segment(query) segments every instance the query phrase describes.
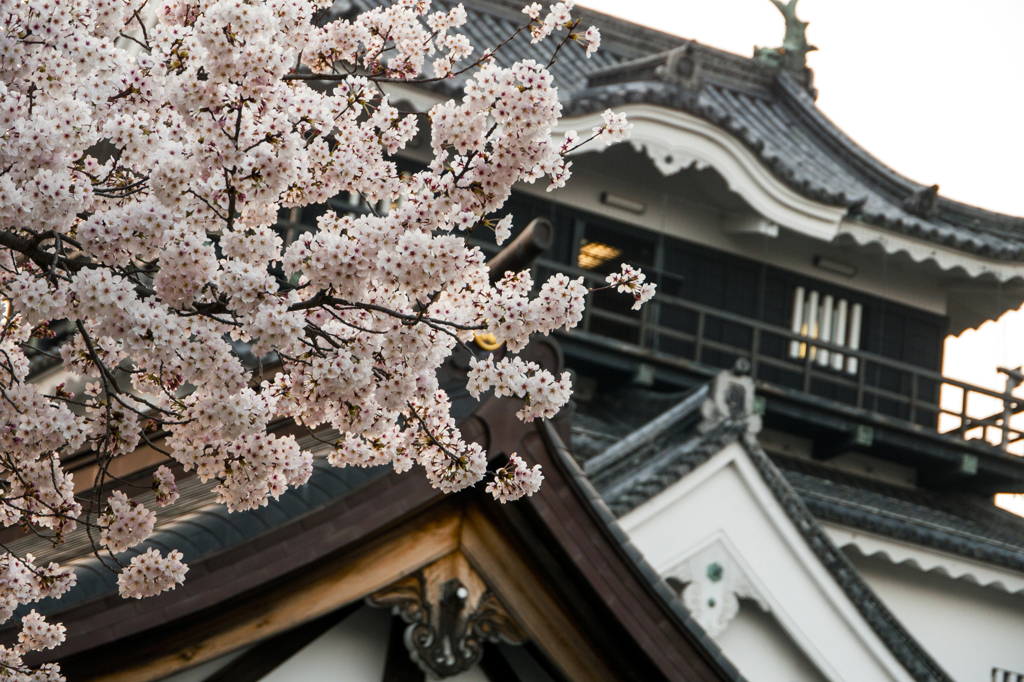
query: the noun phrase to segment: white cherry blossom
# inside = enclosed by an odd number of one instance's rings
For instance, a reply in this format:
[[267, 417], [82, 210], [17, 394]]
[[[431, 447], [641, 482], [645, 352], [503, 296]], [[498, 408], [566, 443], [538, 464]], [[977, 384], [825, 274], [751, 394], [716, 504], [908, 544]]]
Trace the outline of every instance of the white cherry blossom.
[[646, 276], [640, 271], [623, 262], [620, 272], [608, 275], [606, 279], [610, 287], [621, 293], [631, 293], [634, 297], [634, 304], [631, 309], [638, 310], [646, 302], [654, 296], [656, 289], [656, 284], [645, 282]]
[[532, 469], [528, 467], [525, 461], [513, 452], [508, 464], [495, 472], [494, 478], [487, 484], [487, 492], [491, 493], [502, 503], [518, 499], [524, 496], [530, 496], [539, 490], [543, 479], [540, 465], [534, 465]]

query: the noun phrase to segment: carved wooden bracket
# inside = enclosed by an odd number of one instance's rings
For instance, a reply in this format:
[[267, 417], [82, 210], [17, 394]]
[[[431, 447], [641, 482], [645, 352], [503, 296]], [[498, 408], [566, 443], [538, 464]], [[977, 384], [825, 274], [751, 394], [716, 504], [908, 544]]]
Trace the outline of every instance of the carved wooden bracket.
[[484, 641], [523, 644], [528, 637], [460, 552], [454, 552], [365, 598], [370, 606], [390, 608], [408, 624], [404, 634], [404, 641], [413, 662], [428, 675], [437, 678], [449, 677], [469, 669], [478, 663], [483, 653]]

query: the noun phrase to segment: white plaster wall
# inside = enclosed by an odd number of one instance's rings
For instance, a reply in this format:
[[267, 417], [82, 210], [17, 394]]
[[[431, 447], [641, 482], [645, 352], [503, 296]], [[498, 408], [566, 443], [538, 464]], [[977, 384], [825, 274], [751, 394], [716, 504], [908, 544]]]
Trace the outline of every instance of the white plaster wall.
[[[795, 529], [740, 445], [732, 443], [703, 465], [620, 520], [621, 525], [652, 566], [663, 576], [671, 576], [673, 571], [711, 539], [725, 537], [735, 552], [748, 581], [767, 604], [788, 638], [805, 654], [826, 680], [852, 682], [911, 679], [865, 621]], [[734, 663], [751, 682], [763, 682], [766, 669], [751, 663], [741, 655]], [[742, 645], [756, 649], [771, 649], [775, 632], [759, 634], [757, 628], [751, 628], [752, 638]]]
[[827, 681], [802, 652], [792, 641], [771, 614], [763, 612], [754, 602], [742, 599], [740, 610], [733, 622], [716, 640], [723, 652], [751, 682], [824, 682]]
[[924, 573], [911, 566], [893, 564], [883, 557], [865, 557], [856, 552], [849, 552], [849, 556], [864, 578], [911, 633], [957, 682], [989, 682], [993, 666], [1024, 674], [1024, 596], [1007, 594], [1003, 591], [952, 578], [936, 573]]
[[364, 607], [316, 639], [263, 678], [262, 682], [381, 682], [383, 675], [390, 627], [391, 615], [389, 610]]

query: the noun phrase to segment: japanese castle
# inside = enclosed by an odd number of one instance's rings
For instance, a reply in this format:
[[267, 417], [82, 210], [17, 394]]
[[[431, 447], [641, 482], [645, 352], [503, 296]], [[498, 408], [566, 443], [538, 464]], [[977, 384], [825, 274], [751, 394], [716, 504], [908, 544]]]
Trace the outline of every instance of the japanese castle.
[[[468, 350], [453, 355], [442, 377], [464, 431], [501, 460], [513, 451], [545, 468], [545, 483], [535, 496], [502, 506], [473, 490], [445, 497], [419, 477], [378, 469], [335, 469], [320, 456], [311, 482], [259, 510], [229, 515], [197, 479], [180, 477], [181, 500], [164, 515], [154, 538], [134, 550], [179, 548], [191, 569], [184, 587], [139, 604], [118, 598], [114, 576], [100, 567], [83, 536], [54, 549], [27, 537], [7, 538], [12, 549], [77, 566], [78, 586], [62, 599], [39, 609], [66, 624], [68, 641], [56, 651], [69, 680], [200, 682], [422, 682], [575, 682], [613, 680], [748, 680], [752, 682], [1024, 682], [1024, 519], [994, 505], [995, 494], [1024, 492], [1024, 427], [1012, 418], [1024, 411], [1024, 400], [1011, 393], [1024, 379], [1020, 370], [1007, 369], [1005, 394], [942, 376], [944, 341], [1024, 304], [1024, 220], [953, 201], [893, 171], [845, 135], [817, 109], [806, 43], [790, 2], [784, 46], [743, 57], [583, 9], [583, 24], [601, 28], [602, 49], [587, 60], [581, 50], [563, 50], [553, 68], [564, 105], [563, 130], [590, 130], [607, 107], [626, 113], [634, 127], [629, 142], [601, 151], [584, 146], [573, 160], [573, 179], [556, 193], [525, 185], [511, 199], [516, 241], [503, 249], [475, 235], [494, 264], [533, 268], [536, 281], [561, 271], [598, 286], [622, 261], [638, 266], [659, 286], [656, 298], [639, 312], [614, 292], [596, 292], [578, 329], [534, 341], [522, 354], [549, 369], [573, 371], [574, 403], [551, 422], [522, 424], [511, 398], [474, 400], [465, 391]], [[512, 33], [522, 16], [515, 0], [465, 0], [472, 42], [481, 47]], [[392, 99], [423, 110], [454, 95], [458, 82], [420, 89], [393, 87]], [[324, 206], [282, 211], [278, 227], [287, 240], [314, 228]], [[118, 475], [145, 480], [164, 459], [141, 448]], [[501, 60], [548, 59], [550, 48], [522, 40], [503, 48]], [[425, 138], [402, 158], [411, 169], [430, 158]], [[340, 0], [336, 15], [365, 11], [375, 0]], [[340, 195], [330, 207], [356, 214], [370, 207]], [[478, 354], [506, 352], [499, 340], [479, 339]], [[91, 464], [86, 456], [67, 467], [85, 481]]]

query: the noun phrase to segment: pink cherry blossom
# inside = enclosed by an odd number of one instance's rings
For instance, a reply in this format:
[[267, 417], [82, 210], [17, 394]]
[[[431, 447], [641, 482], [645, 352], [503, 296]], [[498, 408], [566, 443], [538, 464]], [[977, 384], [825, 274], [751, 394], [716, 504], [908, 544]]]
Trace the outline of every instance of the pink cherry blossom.
[[[520, 419], [550, 418], [570, 399], [570, 381], [515, 356], [534, 336], [578, 325], [588, 291], [581, 280], [555, 274], [537, 287], [529, 271], [505, 273], [492, 285], [484, 254], [465, 240], [474, 230], [493, 230], [499, 245], [511, 236], [513, 216], [501, 212], [516, 183], [542, 181], [553, 191], [572, 175], [567, 157], [581, 142], [575, 132], [552, 140], [563, 109], [546, 58], [499, 66], [493, 57], [502, 46], [474, 46], [460, 29], [470, 19], [462, 5], [432, 12], [430, 0], [396, 0], [349, 19], [318, 23], [325, 0], [159, 0], [151, 18], [139, 0], [0, 0], [0, 297], [0, 452], [0, 523], [28, 526], [58, 542], [80, 522], [89, 524], [110, 562], [151, 535], [157, 515], [118, 490], [86, 513], [60, 460], [70, 454], [94, 452], [104, 482], [109, 463], [147, 443], [156, 432], [178, 467], [199, 477], [232, 512], [261, 506], [309, 480], [313, 464], [294, 436], [268, 433], [270, 422], [285, 419], [312, 431], [329, 427], [340, 432], [328, 460], [339, 467], [389, 464], [401, 472], [417, 466], [440, 491], [453, 492], [489, 478], [488, 489], [501, 502], [536, 492], [543, 475], [516, 456], [498, 472], [487, 474], [487, 454], [458, 430], [436, 373], [457, 347], [488, 331], [505, 343], [511, 357], [474, 360], [468, 381], [474, 396], [488, 390], [521, 400]], [[20, 605], [58, 596], [74, 584], [73, 572], [0, 553], [0, 624]], [[119, 572], [120, 594], [137, 599], [174, 588], [188, 571], [179, 552], [148, 549]], [[601, 45], [596, 27], [580, 33], [572, 0], [524, 8], [520, 40], [578, 42], [591, 54]], [[53, 355], [72, 379], [87, 383], [80, 396], [30, 381], [27, 344], [59, 321], [66, 326]], [[394, 80], [414, 83], [464, 75], [461, 96], [437, 103], [423, 116], [398, 110], [381, 87]], [[328, 210], [311, 231], [286, 244], [274, 228], [279, 212], [323, 203], [339, 195], [353, 196], [375, 210], [355, 217]], [[20, 645], [0, 649], [0, 669], [16, 670], [25, 651], [58, 645], [64, 630], [32, 614], [23, 618]], [[419, 136], [429, 141], [430, 163], [420, 172], [400, 174], [395, 156]], [[625, 269], [608, 282], [641, 304], [655, 292], [640, 272]], [[161, 466], [151, 480], [157, 508], [173, 503], [179, 495], [170, 467]], [[609, 144], [628, 138], [631, 125], [609, 110], [592, 135]], [[51, 665], [36, 672], [39, 679], [60, 680], [59, 669]]]

